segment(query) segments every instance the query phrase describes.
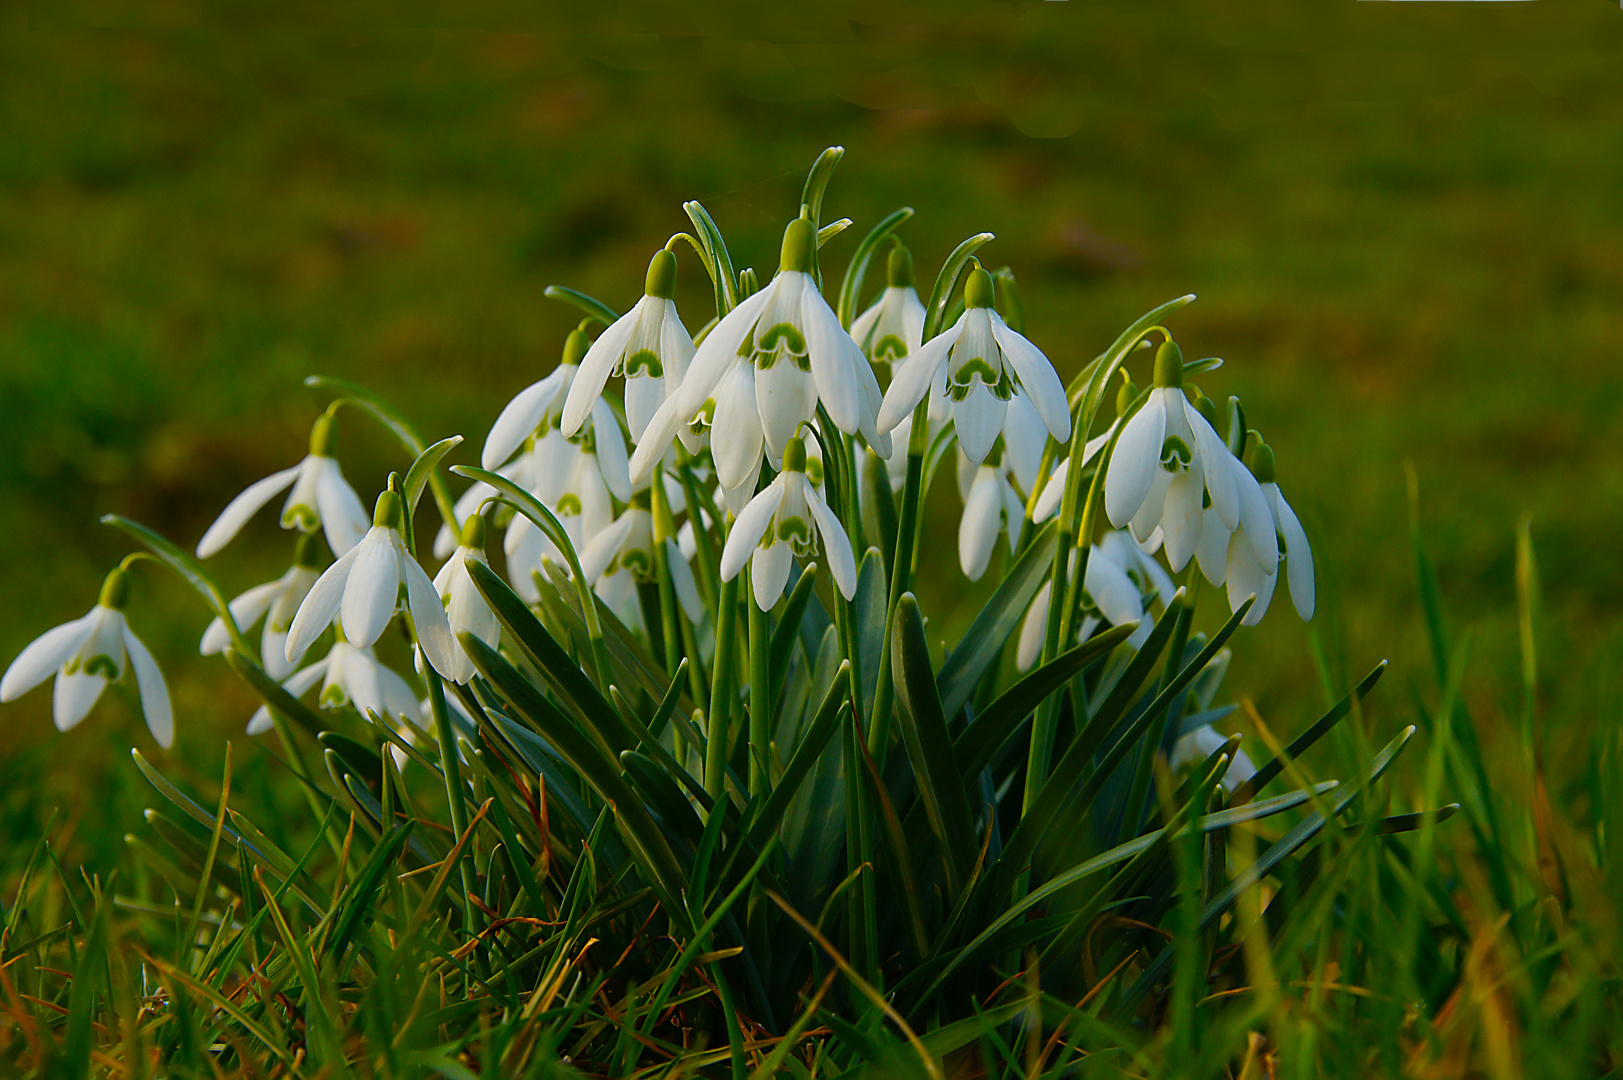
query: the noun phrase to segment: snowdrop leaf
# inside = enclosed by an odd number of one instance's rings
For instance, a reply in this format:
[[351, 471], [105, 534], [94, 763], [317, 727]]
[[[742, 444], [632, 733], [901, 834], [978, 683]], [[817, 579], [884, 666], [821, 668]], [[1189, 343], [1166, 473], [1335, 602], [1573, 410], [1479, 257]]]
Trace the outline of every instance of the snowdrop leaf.
[[819, 221], [825, 191], [834, 171], [844, 154], [844, 147], [836, 145], [826, 148], [813, 163], [803, 187], [800, 205], [814, 223]]
[[619, 316], [614, 310], [601, 301], [589, 295], [569, 287], [557, 285], [548, 285], [544, 291], [545, 297], [573, 305], [589, 317], [602, 321], [605, 326], [613, 324]]
[[414, 512], [422, 494], [439, 463], [448, 452], [458, 446], [463, 440], [461, 435], [453, 435], [428, 447], [419, 454], [406, 473], [403, 485], [403, 495], [405, 503], [405, 516], [408, 521]]
[[1261, 766], [1251, 778], [1239, 787], [1229, 801], [1231, 806], [1241, 805], [1248, 801], [1268, 783], [1282, 772], [1287, 762], [1298, 759], [1341, 720], [1350, 714], [1355, 702], [1364, 698], [1372, 690], [1387, 668], [1387, 661], [1383, 660], [1343, 698], [1305, 731], [1290, 743], [1283, 754]]
[[707, 211], [697, 200], [683, 203], [683, 208], [694, 225], [706, 256], [707, 269], [710, 273], [715, 294], [715, 303], [718, 320], [735, 307], [739, 299], [737, 276], [723, 236]]
[[1016, 634], [1020, 622], [1051, 567], [1056, 533], [1051, 524], [1040, 531], [1022, 556], [1011, 566], [996, 590], [944, 663], [938, 677], [939, 694], [944, 714], [952, 718], [962, 709], [985, 673], [1001, 654], [1005, 642]]

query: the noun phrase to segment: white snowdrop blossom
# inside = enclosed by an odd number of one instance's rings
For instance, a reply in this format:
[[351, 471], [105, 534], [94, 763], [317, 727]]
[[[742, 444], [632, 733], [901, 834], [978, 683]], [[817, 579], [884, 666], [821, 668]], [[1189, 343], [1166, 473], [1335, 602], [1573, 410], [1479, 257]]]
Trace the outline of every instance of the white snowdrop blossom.
[[805, 447], [800, 437], [791, 437], [785, 448], [782, 472], [752, 500], [732, 524], [720, 559], [721, 581], [730, 581], [750, 561], [755, 602], [761, 610], [769, 610], [781, 596], [791, 571], [793, 557], [810, 558], [816, 547], [816, 538], [820, 536], [831, 577], [847, 601], [855, 596], [856, 566], [850, 540], [820, 493], [807, 481]]
[[851, 336], [872, 363], [889, 365], [893, 374], [921, 346], [926, 310], [915, 288], [911, 256], [906, 248], [897, 246], [890, 254], [887, 269], [887, 284], [876, 302], [856, 318], [851, 327]]
[[1000, 533], [1006, 534], [1011, 554], [1015, 551], [1025, 513], [1025, 497], [1037, 480], [1047, 432], [1030, 402], [1022, 396], [1010, 400], [1000, 448], [995, 448], [978, 467], [960, 450], [958, 457], [958, 484], [964, 505], [958, 534], [961, 569], [970, 580], [977, 580], [984, 574]]
[[[654, 554], [653, 516], [645, 506], [634, 503], [610, 526], [598, 534], [580, 554], [582, 573], [599, 597], [629, 628], [645, 629], [637, 587], [638, 583], [656, 581]], [[686, 554], [673, 538], [664, 541], [666, 560], [678, 604], [686, 618], [695, 624], [703, 618], [704, 608]]]
[[367, 530], [365, 511], [357, 494], [344, 478], [338, 463], [331, 455], [334, 418], [330, 412], [319, 417], [312, 430], [308, 455], [299, 464], [253, 483], [230, 501], [201, 539], [195, 552], [199, 558], [208, 558], [221, 550], [264, 505], [285, 489], [292, 488], [282, 510], [280, 522], [283, 529], [296, 527], [307, 533], [322, 529], [335, 556], [342, 556], [355, 546]]
[[697, 350], [679, 392], [668, 397], [646, 429], [631, 460], [631, 477], [638, 482], [649, 475], [685, 422], [695, 430], [708, 426], [717, 478], [726, 490], [754, 482], [764, 453], [776, 468], [786, 445], [804, 423], [813, 419], [819, 402], [842, 432], [861, 433], [878, 452], [888, 457], [892, 442], [875, 424], [882, 395], [871, 366], [817, 288], [812, 271], [816, 247], [816, 227], [805, 218], [794, 220], [785, 231], [779, 272], [766, 287], [743, 300], [711, 330]]
[[567, 336], [559, 364], [545, 377], [527, 387], [507, 403], [493, 424], [481, 452], [481, 467], [494, 471], [504, 464], [531, 438], [558, 426], [563, 406], [578, 370], [579, 363], [590, 347], [590, 338], [578, 327]]
[[[293, 564], [279, 579], [249, 589], [230, 601], [228, 609], [239, 630], [246, 632], [263, 618], [264, 622], [261, 649], [261, 662], [267, 674], [279, 680], [291, 675], [295, 666], [285, 656], [286, 639], [293, 619], [300, 605], [320, 575], [319, 551], [314, 533], [299, 537]], [[220, 654], [231, 642], [230, 633], [223, 620], [217, 617], [207, 626], [200, 642], [200, 655]]]
[[[378, 661], [370, 647], [360, 647], [340, 639], [334, 643], [326, 657], [298, 671], [283, 682], [283, 688], [295, 698], [301, 697], [319, 682], [322, 686], [317, 699], [319, 708], [337, 710], [351, 705], [364, 716], [376, 723], [391, 721], [408, 724], [421, 724], [421, 714], [417, 697], [402, 677]], [[250, 719], [246, 733], [256, 735], [272, 730], [273, 722], [268, 707], [262, 705]]]
[[1174, 573], [1182, 570], [1196, 550], [1204, 529], [1204, 510], [1208, 503], [1222, 527], [1232, 532], [1240, 523], [1243, 501], [1234, 466], [1238, 464], [1209, 421], [1187, 398], [1182, 387], [1182, 356], [1179, 347], [1169, 340], [1160, 347], [1155, 362], [1154, 386], [1144, 406], [1125, 423], [1107, 467], [1104, 483], [1105, 509], [1111, 524], [1129, 527], [1136, 538], [1154, 547], [1153, 534], [1160, 528], [1169, 564]]
[[133, 669], [144, 718], [156, 742], [166, 749], [172, 746], [174, 733], [172, 707], [166, 683], [151, 653], [129, 628], [123, 611], [127, 595], [127, 577], [122, 569], [115, 569], [107, 576], [97, 603], [85, 616], [47, 631], [24, 648], [0, 678], [0, 702], [11, 702], [55, 674], [53, 717], [58, 730], [66, 731], [83, 721], [109, 684], [122, 678], [127, 669]]
[[1046, 356], [1026, 338], [1009, 327], [994, 309], [992, 277], [978, 266], [969, 275], [965, 287], [965, 312], [952, 327], [923, 344], [899, 371], [885, 394], [878, 421], [880, 429], [892, 432], [932, 390], [947, 394], [961, 449], [973, 464], [980, 465], [1003, 430], [1010, 399], [1026, 395], [1049, 433], [1061, 444], [1070, 439], [1071, 417], [1064, 387]]
[[287, 659], [295, 664], [336, 617], [345, 640], [359, 648], [369, 648], [376, 642], [401, 606], [402, 590], [418, 643], [435, 670], [448, 677], [455, 664], [455, 645], [438, 592], [424, 570], [410, 554], [397, 527], [403, 508], [399, 494], [387, 489], [377, 499], [373, 525], [361, 542], [331, 565], [312, 586], [293, 619], [284, 651]]
[[[1197, 767], [1226, 744], [1228, 738], [1207, 723], [1181, 735], [1174, 743], [1169, 763], [1173, 771]], [[1255, 766], [1244, 750], [1237, 748], [1220, 781], [1226, 795], [1231, 795], [1256, 774]]]
[[[1082, 588], [1083, 616], [1076, 639], [1085, 641], [1104, 621], [1114, 626], [1137, 622], [1140, 626], [1125, 642], [1137, 649], [1149, 635], [1153, 624], [1147, 617], [1152, 602], [1168, 603], [1176, 592], [1172, 580], [1158, 562], [1145, 553], [1126, 531], [1117, 530], [1106, 533], [1090, 550]], [[1047, 628], [1051, 598], [1051, 582], [1045, 582], [1034, 598], [1021, 625], [1016, 658], [1020, 670], [1027, 670], [1039, 658]], [[1076, 556], [1071, 557], [1071, 573], [1075, 572]]]
[[443, 565], [433, 581], [433, 587], [445, 606], [447, 622], [453, 639], [453, 654], [449, 669], [442, 674], [465, 686], [478, 672], [459, 639], [461, 634], [470, 634], [494, 650], [500, 640], [500, 625], [495, 615], [469, 575], [468, 566], [471, 561], [489, 566], [484, 548], [485, 522], [482, 515], [476, 513], [467, 518], [460, 543]]
[[1236, 610], [1251, 594], [1257, 597], [1242, 625], [1257, 625], [1268, 609], [1277, 584], [1281, 561], [1295, 607], [1303, 620], [1310, 620], [1316, 607], [1312, 555], [1305, 532], [1275, 483], [1275, 458], [1271, 448], [1261, 443], [1251, 451], [1251, 468], [1234, 462], [1243, 499], [1241, 526], [1222, 544], [1225, 534], [1219, 533], [1210, 544], [1208, 530], [1216, 531], [1209, 519], [1203, 529], [1199, 555], [1203, 572], [1216, 585], [1225, 585], [1231, 610]]
[[673, 300], [677, 262], [673, 252], [662, 248], [652, 259], [647, 272], [644, 296], [624, 315], [611, 324], [585, 353], [563, 405], [560, 428], [565, 436], [572, 436], [580, 429], [611, 376], [623, 376], [625, 414], [633, 441], [639, 441], [661, 403], [681, 384], [696, 350], [692, 340], [680, 319]]

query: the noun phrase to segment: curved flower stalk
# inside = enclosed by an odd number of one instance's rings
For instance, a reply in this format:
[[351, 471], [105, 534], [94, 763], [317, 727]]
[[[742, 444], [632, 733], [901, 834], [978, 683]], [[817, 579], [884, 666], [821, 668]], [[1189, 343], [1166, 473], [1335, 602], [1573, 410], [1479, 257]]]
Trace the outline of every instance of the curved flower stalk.
[[221, 550], [261, 508], [283, 490], [292, 487], [279, 520], [284, 529], [296, 527], [307, 533], [322, 529], [335, 556], [342, 556], [358, 543], [367, 530], [365, 510], [357, 494], [345, 480], [337, 461], [332, 456], [334, 416], [331, 409], [316, 420], [312, 429], [308, 454], [299, 464], [255, 482], [231, 500], [197, 544], [196, 555], [206, 559]]
[[973, 464], [980, 465], [1003, 429], [1011, 398], [1026, 395], [1049, 434], [1062, 444], [1070, 438], [1071, 420], [1065, 389], [1047, 358], [1029, 340], [1009, 327], [993, 308], [994, 289], [990, 274], [978, 266], [970, 272], [965, 285], [965, 312], [953, 326], [923, 345], [896, 376], [885, 395], [879, 416], [880, 429], [892, 432], [933, 389], [947, 394], [961, 449]]
[[[319, 542], [314, 534], [305, 534], [297, 541], [293, 565], [278, 579], [249, 589], [229, 602], [229, 610], [239, 629], [247, 631], [263, 618], [264, 622], [261, 650], [261, 661], [265, 671], [274, 679], [283, 679], [293, 672], [294, 666], [285, 656], [286, 640], [295, 614], [319, 576], [321, 565]], [[216, 616], [206, 628], [199, 645], [200, 655], [221, 654], [231, 642], [229, 631], [221, 619]]]
[[791, 437], [785, 447], [782, 472], [753, 498], [734, 522], [725, 544], [720, 561], [721, 581], [731, 581], [749, 561], [755, 601], [760, 610], [769, 610], [782, 595], [795, 557], [810, 558], [820, 535], [831, 577], [847, 601], [855, 597], [856, 567], [850, 540], [820, 493], [808, 481], [806, 474], [806, 449], [801, 437]]
[[1309, 543], [1296, 515], [1280, 493], [1275, 478], [1275, 458], [1271, 447], [1260, 443], [1252, 449], [1250, 468], [1236, 461], [1240, 488], [1245, 497], [1240, 528], [1231, 535], [1219, 530], [1209, 516], [1203, 527], [1199, 556], [1203, 572], [1214, 585], [1225, 586], [1232, 611], [1253, 594], [1258, 598], [1241, 625], [1257, 625], [1268, 609], [1278, 581], [1280, 565], [1284, 564], [1288, 586], [1299, 616], [1310, 621], [1316, 604], [1312, 556]]
[[1241, 524], [1242, 496], [1235, 469], [1238, 463], [1206, 417], [1184, 396], [1181, 349], [1169, 339], [1156, 353], [1153, 388], [1144, 406], [1126, 422], [1108, 465], [1104, 482], [1105, 509], [1112, 526], [1129, 526], [1135, 537], [1153, 548], [1156, 529], [1160, 531], [1172, 572], [1180, 572], [1195, 552], [1204, 531], [1204, 508], [1208, 504], [1223, 528], [1231, 532]]
[[1001, 442], [977, 468], [960, 449], [957, 476], [963, 506], [958, 537], [961, 569], [970, 580], [977, 580], [984, 574], [1000, 533], [1006, 535], [1011, 554], [1015, 553], [1025, 512], [1025, 499], [1038, 478], [1047, 432], [1030, 401], [1022, 396], [1010, 400]]
[[85, 616], [47, 631], [24, 648], [0, 678], [0, 702], [11, 702], [55, 674], [53, 717], [57, 728], [65, 732], [83, 721], [110, 683], [123, 677], [127, 669], [133, 670], [145, 721], [155, 740], [166, 749], [172, 746], [174, 733], [171, 701], [164, 678], [149, 650], [129, 629], [124, 612], [128, 589], [127, 574], [117, 567], [106, 578], [96, 605]]
[[373, 525], [362, 541], [327, 569], [310, 589], [292, 621], [284, 653], [289, 662], [296, 663], [336, 617], [345, 640], [361, 649], [374, 645], [401, 606], [402, 591], [418, 642], [435, 670], [448, 677], [457, 657], [445, 610], [432, 582], [407, 549], [397, 523], [401, 520], [402, 500], [394, 490], [385, 490], [377, 499]]
[[[398, 724], [421, 725], [422, 717], [418, 701], [409, 684], [399, 675], [378, 661], [371, 647], [359, 647], [340, 638], [333, 644], [326, 657], [299, 670], [283, 682], [283, 688], [296, 698], [301, 697], [319, 682], [322, 686], [316, 702], [321, 709], [337, 710], [351, 705], [373, 723], [392, 721]], [[270, 730], [274, 726], [268, 707], [262, 705], [251, 717], [247, 727], [247, 734], [258, 735]]]
[[[1150, 634], [1153, 625], [1146, 617], [1152, 603], [1166, 604], [1176, 591], [1171, 579], [1157, 561], [1142, 550], [1127, 531], [1117, 530], [1106, 533], [1090, 550], [1083, 585], [1084, 616], [1078, 628], [1077, 640], [1086, 640], [1101, 624], [1120, 625], [1136, 622], [1140, 625], [1125, 643], [1136, 650]], [[1021, 624], [1015, 659], [1020, 670], [1027, 670], [1040, 656], [1048, 621], [1052, 590], [1052, 581], [1045, 582], [1034, 597]], [[1073, 551], [1070, 567], [1074, 574], [1076, 559]]]
[[633, 442], [640, 440], [659, 406], [681, 384], [696, 350], [693, 341], [677, 313], [673, 298], [677, 264], [674, 253], [663, 248], [652, 258], [646, 275], [645, 295], [625, 314], [608, 327], [587, 350], [564, 400], [560, 428], [565, 436], [572, 436], [580, 429], [611, 376], [624, 377], [624, 412]]
[[473, 561], [489, 566], [485, 551], [485, 518], [475, 512], [465, 522], [460, 543], [441, 568], [433, 581], [433, 587], [446, 607], [446, 618], [452, 638], [453, 654], [449, 670], [441, 672], [446, 677], [466, 686], [477, 672], [458, 639], [463, 632], [470, 634], [494, 649], [500, 640], [500, 623], [469, 575], [468, 564]]
[[875, 450], [888, 457], [892, 441], [875, 425], [881, 397], [874, 371], [819, 291], [812, 273], [816, 247], [816, 226], [800, 217], [785, 230], [779, 272], [767, 286], [744, 300], [717, 323], [698, 348], [679, 391], [667, 398], [645, 431], [630, 462], [633, 481], [647, 478], [684, 423], [694, 430], [708, 426], [717, 478], [729, 491], [753, 482], [764, 454], [776, 469], [788, 442], [821, 404], [839, 429], [851, 435], [860, 431]]

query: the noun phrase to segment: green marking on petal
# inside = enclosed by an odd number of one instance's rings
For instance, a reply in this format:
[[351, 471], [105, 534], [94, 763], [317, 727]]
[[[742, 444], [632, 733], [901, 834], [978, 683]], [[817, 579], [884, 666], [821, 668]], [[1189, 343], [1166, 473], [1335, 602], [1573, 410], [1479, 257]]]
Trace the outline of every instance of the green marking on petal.
[[788, 323], [777, 323], [761, 335], [753, 354], [755, 364], [758, 370], [768, 370], [776, 364], [779, 359], [786, 355], [793, 359], [797, 367], [809, 371], [809, 359], [805, 339], [797, 327]]
[[898, 336], [894, 334], [887, 334], [875, 343], [872, 350], [874, 362], [890, 362], [894, 364], [908, 356], [908, 348], [905, 342]]
[[319, 514], [315, 509], [302, 503], [285, 508], [280, 521], [282, 528], [292, 528], [296, 527], [306, 532], [311, 532], [319, 528], [320, 524]]
[[653, 561], [650, 553], [640, 549], [630, 549], [622, 554], [619, 559], [620, 566], [632, 572], [639, 580], [650, 580], [653, 575]]
[[111, 657], [104, 655], [98, 655], [90, 658], [82, 664], [82, 671], [88, 675], [100, 675], [110, 681], [118, 679], [119, 671], [117, 666]]
[[322, 708], [331, 709], [341, 708], [348, 704], [349, 698], [342, 688], [336, 685], [324, 687], [318, 699], [318, 703]]
[[559, 498], [556, 508], [559, 515], [580, 515], [583, 511], [581, 500], [575, 493], [565, 493]]
[[624, 359], [622, 374], [628, 379], [643, 376], [659, 378], [663, 377], [663, 365], [658, 355], [647, 349], [642, 349]]
[[1178, 436], [1170, 436], [1165, 439], [1162, 447], [1160, 460], [1163, 467], [1170, 472], [1175, 472], [1188, 467], [1192, 460], [1192, 452], [1189, 446]]
[[810, 525], [802, 518], [797, 515], [778, 520], [776, 531], [777, 540], [790, 543], [797, 555], [802, 555], [810, 551], [813, 545], [813, 537]]

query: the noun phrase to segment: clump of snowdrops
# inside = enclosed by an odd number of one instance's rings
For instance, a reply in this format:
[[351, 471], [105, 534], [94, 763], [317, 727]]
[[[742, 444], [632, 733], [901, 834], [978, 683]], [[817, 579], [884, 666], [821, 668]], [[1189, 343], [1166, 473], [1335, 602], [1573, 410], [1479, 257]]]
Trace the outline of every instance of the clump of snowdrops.
[[[335, 381], [302, 460], [244, 489], [189, 552], [135, 522], [108, 517], [143, 545], [109, 573], [91, 612], [36, 639], [8, 667], [0, 691], [7, 702], [53, 678], [56, 725], [79, 724], [108, 686], [131, 678], [154, 740], [169, 748], [176, 728], [162, 672], [127, 620], [128, 575], [150, 564], [178, 572], [212, 611], [199, 651], [222, 658], [264, 698], [246, 731], [276, 737], [326, 839], [302, 857], [280, 850], [240, 811], [211, 813], [179, 792], [138, 752], [135, 761], [171, 805], [152, 814], [184, 865], [203, 866], [177, 966], [154, 965], [144, 1007], [160, 1013], [177, 994], [210, 1003], [211, 1039], [273, 1042], [290, 1006], [272, 995], [245, 1007], [228, 996], [270, 911], [287, 948], [256, 970], [303, 1004], [310, 1056], [342, 1057], [340, 989], [407, 966], [442, 1002], [496, 1000], [503, 1016], [572, 1032], [574, 1058], [624, 1072], [701, 1049], [776, 1071], [810, 1031], [836, 1034], [850, 1060], [890, 1060], [892, 1042], [924, 1072], [999, 1024], [1040, 1033], [1057, 1067], [1117, 1025], [1193, 1009], [1172, 981], [1223, 983], [1242, 963], [1224, 941], [1257, 921], [1260, 883], [1375, 781], [1408, 739], [1406, 730], [1358, 778], [1261, 794], [1373, 687], [1381, 667], [1260, 768], [1240, 748], [1221, 689], [1231, 650], [1284, 592], [1303, 620], [1314, 610], [1312, 548], [1278, 481], [1289, 474], [1236, 401], [1206, 393], [1221, 360], [1189, 358], [1166, 324], [1188, 295], [1139, 318], [1066, 384], [1023, 319], [1012, 272], [980, 264], [985, 232], [963, 241], [921, 293], [898, 209], [865, 233], [838, 280], [824, 278], [819, 251], [852, 223], [822, 221], [823, 194], [841, 152], [831, 148], [814, 165], [771, 272], [740, 268], [704, 207], [651, 258], [640, 297], [548, 290], [583, 313], [553, 366], [499, 411], [474, 465], [444, 466], [460, 436], [428, 444], [375, 394]], [[964, 575], [1000, 577], [967, 634], [937, 655], [914, 588], [923, 504], [944, 465], [963, 498], [956, 546]], [[293, 548], [287, 573], [227, 600], [213, 564], [276, 501]], [[340, 468], [340, 421], [379, 420], [406, 452], [369, 511]], [[513, 1066], [560, 1042], [494, 1043], [468, 1030], [452, 1052]], [[709, 277], [715, 310], [681, 314], [672, 298], [683, 259]], [[1089, 1021], [1029, 1007], [1038, 972], [1044, 994], [1091, 999]], [[1259, 852], [1249, 823], [1290, 811], [1297, 824]], [[316, 882], [322, 859], [338, 859], [354, 879], [339, 893]], [[1217, 630], [1193, 631], [1198, 605], [1222, 608]]]

